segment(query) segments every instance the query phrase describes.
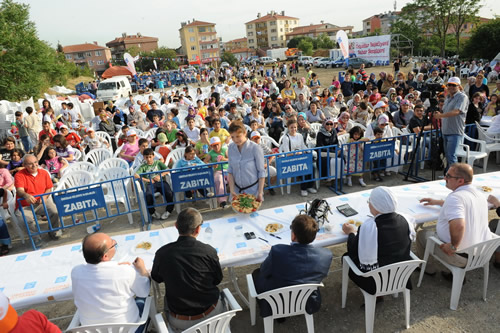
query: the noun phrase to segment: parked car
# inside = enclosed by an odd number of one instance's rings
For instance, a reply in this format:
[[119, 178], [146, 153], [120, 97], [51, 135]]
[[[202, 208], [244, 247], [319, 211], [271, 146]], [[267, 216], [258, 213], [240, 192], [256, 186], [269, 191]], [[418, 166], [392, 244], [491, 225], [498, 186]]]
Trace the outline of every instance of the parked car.
[[344, 62], [344, 67], [345, 69], [354, 68], [360, 68], [361, 63], [362, 64], [365, 64], [365, 68], [369, 68], [374, 66], [374, 63], [370, 61], [360, 58], [349, 58], [347, 66], [347, 62]]
[[269, 57], [260, 57], [258, 61], [259, 63], [264, 65], [269, 64], [274, 64], [278, 61], [277, 60]]
[[229, 63], [226, 62], [222, 62], [220, 66], [221, 68], [224, 67], [230, 67]]
[[304, 66], [306, 61], [307, 62], [308, 62], [312, 60], [312, 57], [308, 56], [299, 56], [297, 60], [299, 65], [300, 66]]
[[320, 68], [326, 68], [330, 67], [333, 68], [338, 67], [336, 64], [334, 59], [330, 58], [326, 58], [322, 59], [315, 64], [315, 67]]

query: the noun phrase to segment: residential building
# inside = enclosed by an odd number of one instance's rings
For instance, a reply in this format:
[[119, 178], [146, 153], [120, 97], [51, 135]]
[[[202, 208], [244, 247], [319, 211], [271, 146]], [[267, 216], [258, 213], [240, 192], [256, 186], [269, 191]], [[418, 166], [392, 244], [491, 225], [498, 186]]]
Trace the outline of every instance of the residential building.
[[73, 45], [64, 46], [63, 49], [64, 54], [67, 61], [72, 62], [82, 67], [86, 64], [92, 69], [99, 74], [100, 74], [106, 70], [111, 59], [111, 52], [109, 48], [98, 45], [96, 41], [92, 43], [88, 43]]
[[283, 11], [279, 14], [274, 11], [272, 11], [263, 17], [259, 12], [256, 19], [245, 23], [248, 47], [254, 49], [262, 48], [262, 49], [286, 47], [286, 34], [290, 32], [299, 25], [299, 19], [295, 17], [285, 16], [285, 12]]
[[198, 59], [203, 63], [209, 63], [220, 59], [220, 52], [219, 39], [217, 36], [216, 28], [214, 23], [199, 21], [193, 19], [193, 21], [181, 22], [181, 29], [180, 27], [179, 32], [181, 43], [182, 53], [187, 56], [188, 61], [192, 62]]
[[143, 36], [140, 32], [135, 35], [127, 35], [126, 33], [122, 33], [122, 37], [118, 37], [111, 41], [105, 44], [110, 48], [113, 59], [123, 59], [123, 54], [126, 53], [126, 50], [134, 46], [145, 52], [149, 52], [158, 49], [158, 38], [154, 37]]
[[255, 49], [247, 48], [237, 48], [239, 49], [234, 49], [228, 52], [232, 53], [239, 61], [241, 61], [257, 54]]
[[241, 38], [232, 40], [229, 41], [224, 44], [224, 50], [229, 52], [236, 49], [248, 48], [247, 38], [245, 37]]
[[[462, 29], [460, 33], [460, 38], [467, 39], [471, 38], [472, 31], [482, 24], [486, 23], [491, 20], [490, 19], [481, 17], [477, 17], [475, 22], [467, 22], [462, 25]], [[448, 29], [448, 34], [455, 34], [455, 29], [453, 26]]]
[[336, 40], [336, 33], [340, 30], [344, 30], [347, 35], [352, 35], [353, 26], [346, 26], [342, 27], [329, 23], [325, 23], [322, 20], [320, 24], [311, 24], [307, 26], [300, 26], [295, 28], [290, 32], [286, 34], [286, 41], [288, 41], [295, 37], [307, 37], [316, 38], [321, 35], [325, 34], [332, 40]]
[[363, 28], [362, 33], [363, 35], [367, 35], [374, 32], [378, 29], [382, 29], [381, 28], [380, 18], [379, 15], [375, 15], [363, 20]]

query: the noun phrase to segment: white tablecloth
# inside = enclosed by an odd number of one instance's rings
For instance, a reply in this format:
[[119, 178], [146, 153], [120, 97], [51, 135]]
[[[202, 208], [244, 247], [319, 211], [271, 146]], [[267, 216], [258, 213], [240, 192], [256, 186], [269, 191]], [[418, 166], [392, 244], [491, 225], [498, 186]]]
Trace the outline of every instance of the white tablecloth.
[[[44, 249], [0, 258], [0, 288], [10, 299], [13, 307], [22, 308], [51, 301], [72, 299], [70, 272], [73, 267], [84, 262], [80, 244], [72, 244], [49, 249]], [[263, 210], [250, 215], [236, 215], [204, 222], [202, 231], [198, 239], [203, 242], [209, 243], [217, 249], [222, 267], [241, 266], [263, 261], [272, 245], [291, 242], [289, 226], [293, 218], [304, 208], [304, 204], [293, 205]], [[321, 229], [313, 245], [323, 247], [346, 242], [347, 236], [341, 231], [341, 225], [349, 219], [363, 222], [369, 213], [367, 202], [370, 190], [332, 197], [326, 199], [332, 208], [332, 214], [328, 217], [333, 229], [327, 232]], [[155, 251], [163, 245], [176, 240], [178, 236], [177, 230], [173, 227], [163, 229], [140, 232], [112, 237], [118, 242], [116, 261], [133, 261], [138, 255], [145, 260], [147, 267], [151, 268]], [[439, 207], [425, 207], [417, 201], [424, 197], [445, 198], [450, 191], [445, 186], [444, 180], [404, 185], [391, 188], [396, 192], [399, 203], [399, 212], [413, 216], [418, 223], [435, 220], [439, 213]], [[492, 188], [494, 194], [500, 195], [500, 171], [476, 176], [473, 183], [479, 186], [486, 185]], [[277, 235], [282, 239], [272, 237], [264, 231], [266, 224], [276, 222], [284, 224], [283, 231]], [[347, 203], [359, 213], [351, 218], [346, 218], [337, 211], [335, 207]], [[259, 237], [266, 239], [268, 243], [260, 239], [246, 240], [242, 233], [252, 231]], [[148, 250], [136, 249], [136, 245], [144, 241], [152, 242], [152, 248]], [[205, 231], [208, 226], [213, 230], [212, 236], [208, 237]]]

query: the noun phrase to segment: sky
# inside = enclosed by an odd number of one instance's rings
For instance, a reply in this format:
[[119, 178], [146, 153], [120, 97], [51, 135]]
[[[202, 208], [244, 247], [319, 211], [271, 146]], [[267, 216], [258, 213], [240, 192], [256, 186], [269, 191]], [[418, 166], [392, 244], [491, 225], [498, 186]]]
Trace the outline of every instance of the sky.
[[[177, 0], [88, 0], [84, 1], [64, 0], [14, 0], [30, 5], [30, 18], [35, 23], [40, 39], [47, 41], [55, 48], [59, 41], [63, 46], [97, 41], [101, 46], [126, 32], [129, 36], [139, 32], [144, 36], [159, 37], [159, 46], [174, 48], [180, 47], [179, 30], [182, 22], [195, 19], [216, 24], [216, 29], [223, 42], [238, 38], [245, 37], [245, 23], [256, 18], [259, 12], [264, 15], [273, 10], [279, 13], [284, 10], [286, 15], [299, 18], [299, 25], [317, 24], [322, 21], [340, 26], [353, 25], [355, 31], [362, 30], [362, 19], [394, 9], [394, 0], [363, 0], [349, 1], [317, 0], [310, 3], [303, 0], [282, 0], [218, 1], [208, 1], [192, 0], [187, 3]], [[490, 18], [500, 14], [500, 0], [483, 0], [484, 5], [480, 12], [480, 16]], [[395, 7], [399, 10], [409, 1], [398, 0]]]

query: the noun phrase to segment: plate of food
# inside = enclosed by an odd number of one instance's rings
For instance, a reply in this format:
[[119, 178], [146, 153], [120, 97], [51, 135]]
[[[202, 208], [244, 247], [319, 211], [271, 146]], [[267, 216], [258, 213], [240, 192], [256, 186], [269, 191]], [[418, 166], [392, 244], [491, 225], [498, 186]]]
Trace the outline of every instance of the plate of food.
[[491, 187], [487, 186], [479, 186], [478, 189], [482, 191], [488, 193], [490, 193], [494, 190]]
[[362, 224], [362, 222], [357, 220], [351, 219], [350, 218], [347, 222], [347, 223], [355, 225], [357, 227], [361, 226]]
[[280, 233], [281, 232], [285, 230], [282, 223], [270, 223], [268, 224], [267, 224], [264, 230], [269, 233], [272, 234]]
[[249, 194], [245, 194], [243, 193], [233, 197], [231, 207], [232, 205], [233, 210], [238, 213], [250, 214], [260, 208], [261, 204], [261, 201], [258, 201], [254, 195]]
[[139, 243], [135, 246], [134, 251], [137, 253], [145, 253], [149, 251], [152, 247], [152, 243], [147, 241], [144, 241]]

